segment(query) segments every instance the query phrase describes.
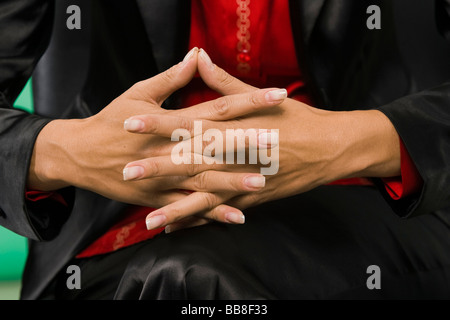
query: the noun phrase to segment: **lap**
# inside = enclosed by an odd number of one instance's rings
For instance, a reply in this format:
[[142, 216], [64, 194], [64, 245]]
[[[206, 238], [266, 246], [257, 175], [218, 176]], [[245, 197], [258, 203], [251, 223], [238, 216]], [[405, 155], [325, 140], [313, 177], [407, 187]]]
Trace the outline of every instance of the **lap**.
[[[246, 210], [246, 224], [239, 225], [212, 224], [162, 235], [140, 244], [105, 256], [92, 258], [81, 263], [82, 275], [86, 279], [77, 297], [93, 297], [98, 291], [99, 283], [108, 283], [104, 297], [123, 299], [316, 299], [339, 298], [437, 298], [450, 295], [450, 259], [448, 253], [450, 249], [449, 226], [432, 214], [405, 220], [398, 218], [387, 205], [376, 190], [369, 187], [337, 186], [324, 186], [303, 194], [286, 199], [275, 201]], [[381, 290], [369, 290], [366, 285], [368, 276], [367, 268], [372, 265], [379, 266], [381, 273]], [[85, 295], [79, 296], [84, 289]]]

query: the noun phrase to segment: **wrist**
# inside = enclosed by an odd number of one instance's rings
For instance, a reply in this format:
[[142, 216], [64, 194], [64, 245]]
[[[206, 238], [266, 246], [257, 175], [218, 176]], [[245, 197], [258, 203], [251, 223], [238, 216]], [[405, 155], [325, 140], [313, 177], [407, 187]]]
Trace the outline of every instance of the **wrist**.
[[342, 130], [340, 130], [341, 135], [340, 140], [342, 141], [339, 162], [343, 169], [341, 178], [364, 177], [391, 177], [400, 175], [400, 152], [399, 137], [394, 127], [388, 118], [384, 114], [377, 110], [371, 110], [361, 111], [342, 112], [337, 115]]
[[83, 120], [73, 119], [75, 120], [54, 120], [48, 123], [41, 131], [36, 139], [31, 159], [27, 181], [27, 188], [32, 190], [51, 191], [74, 185], [77, 177], [71, 159], [70, 153], [73, 148], [72, 142], [77, 132], [80, 132], [80, 125]]

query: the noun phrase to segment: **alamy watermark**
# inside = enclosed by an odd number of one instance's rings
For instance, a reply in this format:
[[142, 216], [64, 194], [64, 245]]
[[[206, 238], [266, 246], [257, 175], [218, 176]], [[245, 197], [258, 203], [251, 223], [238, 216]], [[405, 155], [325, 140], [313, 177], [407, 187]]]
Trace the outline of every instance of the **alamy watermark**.
[[367, 8], [366, 13], [371, 15], [366, 19], [366, 25], [369, 30], [380, 29], [381, 29], [381, 10], [379, 6], [375, 5], [371, 5]]
[[79, 29], [77, 30], [81, 29], [81, 10], [79, 6], [75, 5], [71, 5], [67, 7], [66, 12], [69, 16], [66, 21], [66, 27], [70, 30]]
[[261, 175], [273, 175], [277, 173], [279, 169], [279, 129], [273, 129], [228, 129], [224, 132], [218, 129], [211, 128], [203, 132], [202, 121], [194, 121], [193, 137], [188, 129], [178, 129], [174, 130], [171, 136], [171, 141], [180, 141], [172, 150], [171, 155], [172, 162], [177, 165], [182, 164], [236, 164], [260, 164], [264, 166], [260, 168]]
[[377, 265], [371, 265], [367, 267], [366, 273], [371, 275], [367, 278], [366, 285], [369, 290], [377, 289], [381, 289], [381, 270], [379, 266]]
[[71, 275], [67, 277], [66, 283], [66, 287], [70, 290], [77, 289], [81, 289], [81, 271], [79, 266], [75, 265], [69, 265], [66, 270], [66, 273]]

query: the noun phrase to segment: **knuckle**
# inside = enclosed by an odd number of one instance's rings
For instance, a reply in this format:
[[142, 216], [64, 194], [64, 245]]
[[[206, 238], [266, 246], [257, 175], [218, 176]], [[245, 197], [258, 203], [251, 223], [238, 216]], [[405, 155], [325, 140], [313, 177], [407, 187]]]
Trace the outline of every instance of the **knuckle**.
[[134, 83], [129, 90], [132, 91], [140, 90], [142, 87], [142, 82], [144, 81], [139, 81], [135, 83]]
[[205, 190], [207, 183], [207, 177], [205, 172], [203, 172], [194, 176], [193, 185], [196, 191], [201, 191]]
[[127, 96], [131, 99], [138, 100], [143, 100], [147, 101], [152, 104], [156, 105], [157, 103], [153, 98], [149, 92], [148, 89], [148, 80], [142, 80], [133, 84], [127, 92]]
[[147, 166], [149, 172], [147, 173], [151, 176], [158, 176], [160, 174], [161, 170], [160, 163], [155, 161], [150, 161]]
[[144, 81], [142, 80], [143, 81], [139, 81], [133, 84], [129, 90], [129, 92], [137, 93], [140, 94], [144, 92]]
[[193, 126], [192, 121], [186, 118], [180, 118], [179, 122], [179, 126], [181, 129], [185, 129], [190, 132], [194, 131], [193, 130]]
[[167, 83], [172, 83], [176, 77], [175, 76], [175, 72], [173, 66], [162, 73], [161, 76], [162, 80]]
[[204, 193], [203, 196], [203, 198], [205, 205], [209, 210], [215, 207], [216, 207], [216, 196], [214, 194], [210, 193]]
[[248, 101], [250, 105], [251, 106], [255, 108], [260, 106], [262, 103], [260, 98], [257, 91], [250, 93], [248, 100]]
[[145, 120], [146, 125], [147, 133], [154, 133], [158, 132], [159, 128], [159, 120], [152, 116], [147, 116]]
[[199, 171], [199, 169], [200, 165], [193, 162], [192, 163], [188, 165], [187, 170], [187, 174], [190, 176], [195, 176]]
[[219, 73], [218, 71], [218, 86], [221, 87], [227, 87], [233, 83], [234, 79], [233, 77], [224, 70], [223, 69], [220, 69]]
[[229, 109], [230, 105], [230, 101], [229, 97], [225, 96], [223, 97], [221, 97], [213, 101], [213, 103], [211, 111], [211, 115], [213, 116], [222, 115], [226, 114]]
[[221, 217], [221, 212], [220, 207], [215, 207], [209, 211], [207, 215], [209, 219], [215, 220], [218, 221], [222, 220]]

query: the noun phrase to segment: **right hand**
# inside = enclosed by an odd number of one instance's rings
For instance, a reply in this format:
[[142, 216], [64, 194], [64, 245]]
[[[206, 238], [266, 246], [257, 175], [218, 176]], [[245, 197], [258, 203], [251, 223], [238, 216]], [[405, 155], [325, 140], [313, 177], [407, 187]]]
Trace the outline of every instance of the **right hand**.
[[[179, 190], [180, 185], [195, 192], [198, 185], [198, 178], [189, 172], [180, 172], [179, 176], [159, 177], [135, 181], [124, 181], [123, 170], [126, 164], [139, 159], [168, 155], [174, 143], [160, 131], [175, 130], [181, 125], [176, 123], [156, 129], [153, 134], [138, 135], [125, 131], [123, 125], [125, 120], [136, 115], [169, 113], [175, 116], [179, 114], [208, 120], [227, 120], [231, 117], [238, 117], [265, 107], [269, 107], [279, 104], [261, 99], [267, 90], [256, 90], [250, 93], [221, 98], [219, 103], [215, 100], [178, 111], [169, 111], [161, 108], [162, 102], [175, 91], [184, 86], [191, 80], [197, 70], [197, 50], [193, 49], [183, 61], [164, 72], [146, 80], [137, 83], [97, 114], [85, 119], [55, 120], [46, 125], [37, 137], [31, 161], [27, 185], [28, 189], [44, 191], [56, 190], [64, 187], [71, 186], [89, 190], [111, 199], [132, 204], [158, 208], [187, 197], [186, 193]], [[221, 172], [217, 166], [211, 175], [217, 175], [216, 180], [209, 177], [208, 181], [221, 181], [222, 183], [208, 186], [208, 190], [253, 192], [261, 189], [247, 186], [244, 181], [248, 176], [262, 176], [255, 173], [232, 173]], [[223, 204], [211, 210], [210, 214], [217, 220], [227, 222], [227, 214], [234, 212], [238, 215], [242, 215], [241, 211]], [[257, 104], [249, 107], [249, 100]], [[129, 176], [137, 172], [124, 172]], [[228, 108], [227, 112], [223, 112], [223, 106]]]

